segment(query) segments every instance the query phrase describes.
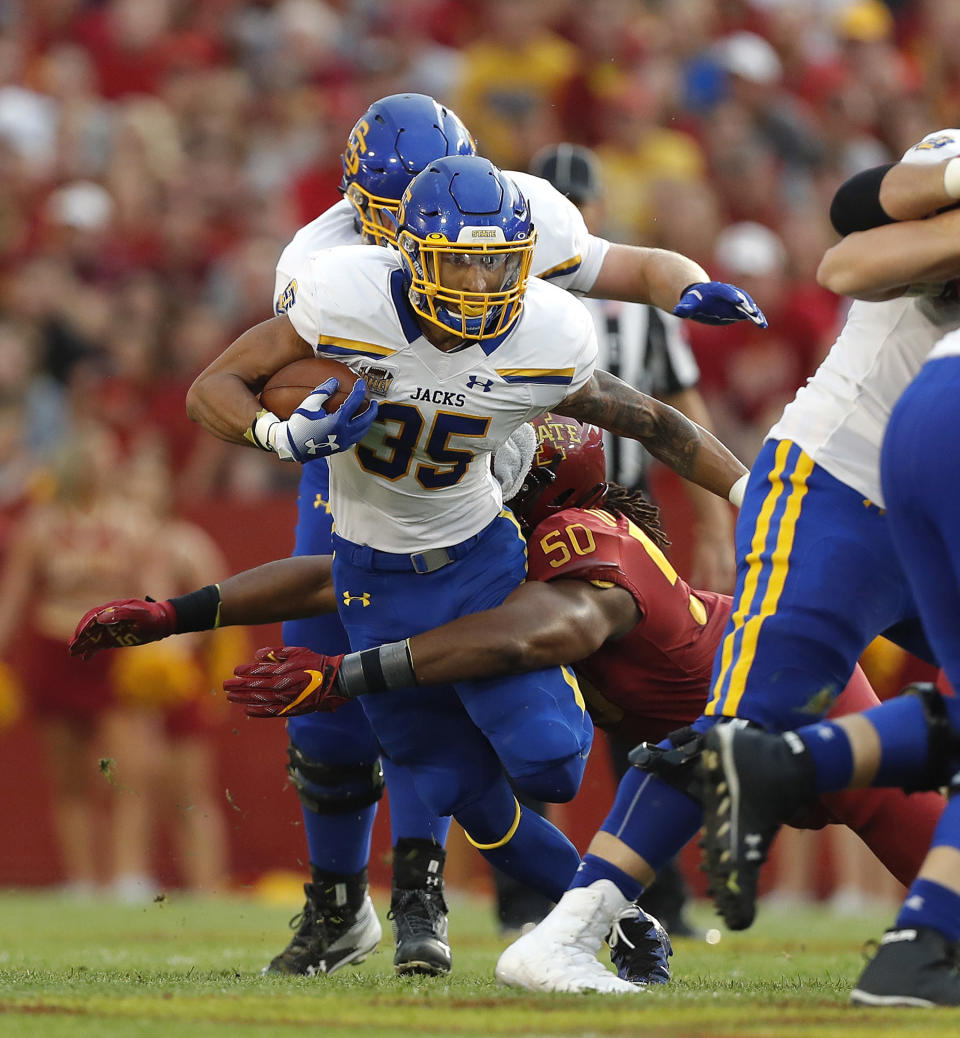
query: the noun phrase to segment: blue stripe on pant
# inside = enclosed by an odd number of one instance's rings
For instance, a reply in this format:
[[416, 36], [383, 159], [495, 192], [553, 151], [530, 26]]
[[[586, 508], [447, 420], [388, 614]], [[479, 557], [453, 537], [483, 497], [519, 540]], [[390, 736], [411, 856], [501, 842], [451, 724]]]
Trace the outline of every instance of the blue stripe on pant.
[[884, 514], [854, 490], [831, 476], [791, 441], [767, 441], [753, 467], [736, 529], [738, 571], [733, 610], [715, 660], [707, 719], [722, 715], [747, 718], [774, 730], [795, 728], [823, 715], [846, 684], [863, 649], [876, 636], [901, 623], [914, 630], [918, 614], [895, 554]]
[[[572, 676], [558, 667], [491, 681], [467, 681], [451, 686], [431, 686], [362, 697], [362, 705], [387, 756], [412, 770], [422, 799], [439, 814], [452, 814], [474, 801], [501, 778], [504, 767], [520, 789], [541, 799], [568, 800], [578, 788], [592, 738], [592, 725]], [[501, 517], [490, 523], [468, 555], [432, 573], [384, 572], [352, 564], [341, 549], [334, 559], [334, 578], [341, 615], [355, 650], [415, 635], [457, 617], [497, 606], [524, 580], [526, 563], [525, 545], [512, 518]]]

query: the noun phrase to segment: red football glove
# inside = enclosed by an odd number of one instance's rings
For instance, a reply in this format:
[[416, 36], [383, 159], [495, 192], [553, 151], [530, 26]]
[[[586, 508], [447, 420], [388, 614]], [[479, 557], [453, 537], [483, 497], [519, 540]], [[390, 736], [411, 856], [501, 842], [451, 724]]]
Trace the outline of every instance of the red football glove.
[[234, 671], [235, 677], [225, 681], [223, 686], [230, 702], [243, 704], [249, 717], [260, 718], [294, 716], [316, 711], [333, 712], [349, 699], [333, 692], [334, 683], [344, 655], [326, 656], [301, 647], [267, 648], [259, 649], [255, 655], [256, 663], [238, 666]]
[[177, 620], [176, 613], [169, 601], [157, 602], [150, 600], [127, 599], [112, 601], [89, 610], [81, 619], [69, 644], [69, 653], [87, 660], [103, 649], [133, 646], [159, 640], [175, 633]]

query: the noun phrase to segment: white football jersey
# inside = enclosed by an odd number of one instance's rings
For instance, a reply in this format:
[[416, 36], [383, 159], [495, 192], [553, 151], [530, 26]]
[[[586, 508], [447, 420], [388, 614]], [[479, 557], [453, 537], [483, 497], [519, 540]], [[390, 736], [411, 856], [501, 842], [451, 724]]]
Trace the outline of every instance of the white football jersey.
[[483, 529], [502, 509], [501, 490], [491, 471], [490, 456], [518, 426], [542, 414], [585, 385], [595, 368], [597, 341], [590, 315], [580, 301], [545, 281], [530, 278], [521, 315], [504, 337], [471, 345], [444, 354], [423, 337], [407, 301], [399, 254], [394, 250], [365, 245], [325, 249], [312, 254], [294, 289], [286, 292], [285, 314], [318, 355], [336, 358], [366, 378], [371, 398], [379, 400], [379, 417], [361, 443], [330, 457], [330, 504], [337, 531], [344, 538], [392, 553], [412, 553], [459, 543]]
[[[570, 291], [582, 294], [588, 292], [595, 282], [609, 247], [607, 240], [590, 235], [577, 207], [545, 180], [525, 173], [506, 171], [529, 201], [537, 238], [532, 267], [534, 275]], [[336, 203], [314, 220], [299, 229], [283, 251], [276, 267], [274, 299], [274, 313], [284, 313], [284, 294], [306, 267], [311, 253], [327, 247], [365, 243], [358, 229], [352, 205], [345, 199]]]
[[[826, 358], [768, 433], [768, 438], [793, 440], [827, 472], [882, 507], [879, 466], [880, 447], [892, 407], [943, 335], [960, 327], [960, 302], [950, 288], [879, 302], [853, 301], [845, 324]], [[937, 163], [960, 154], [960, 129], [949, 129], [930, 134], [904, 154], [902, 161], [913, 163]]]
[[942, 357], [960, 355], [960, 332], [955, 331], [946, 335], [934, 348], [930, 353], [928, 359], [934, 359]]

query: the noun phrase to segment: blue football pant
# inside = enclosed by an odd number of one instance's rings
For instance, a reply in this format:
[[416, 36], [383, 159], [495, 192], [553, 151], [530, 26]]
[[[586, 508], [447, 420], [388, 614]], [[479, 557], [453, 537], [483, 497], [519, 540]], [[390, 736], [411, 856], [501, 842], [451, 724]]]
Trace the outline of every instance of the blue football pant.
[[[551, 897], [560, 896], [580, 860], [574, 848], [554, 827], [534, 814], [520, 811], [504, 770], [520, 792], [554, 803], [572, 798], [579, 786], [592, 738], [592, 725], [572, 672], [558, 667], [503, 679], [461, 682], [450, 686], [427, 686], [362, 697], [361, 702], [387, 758], [411, 770], [422, 800], [438, 814], [455, 816], [484, 855], [500, 868]], [[388, 570], [362, 547], [338, 540], [333, 572], [341, 615], [355, 651], [414, 635], [460, 616], [498, 606], [526, 575], [525, 545], [511, 516], [491, 522], [468, 553], [439, 570], [424, 574]]]
[[893, 546], [886, 517], [878, 507], [816, 465], [794, 442], [768, 440], [753, 467], [736, 528], [738, 571], [733, 610], [714, 663], [712, 692], [705, 719], [727, 716], [745, 717], [773, 730], [793, 729], [823, 716], [846, 685], [864, 648], [881, 633], [931, 658], [920, 628], [915, 602]]
[[960, 690], [960, 495], [960, 459], [956, 453], [960, 428], [960, 358], [948, 357], [928, 361], [892, 411], [881, 454], [881, 476], [891, 535], [901, 564], [912, 589], [928, 639], [955, 690]]
[[[325, 765], [372, 766], [380, 755], [379, 746], [359, 702], [354, 701], [334, 713], [313, 713], [290, 718], [286, 723], [290, 740], [312, 761]], [[376, 804], [340, 813], [318, 813], [302, 806], [303, 822], [312, 864], [325, 871], [353, 874], [367, 866]], [[294, 556], [331, 554], [332, 521], [328, 503], [328, 468], [325, 459], [305, 464], [300, 484]], [[388, 791], [393, 845], [401, 838], [427, 838], [445, 844], [450, 821], [427, 810], [418, 796], [409, 772], [383, 762]], [[307, 646], [315, 651], [333, 654], [349, 652], [349, 640], [338, 615], [331, 614], [285, 622], [282, 628], [284, 644]]]

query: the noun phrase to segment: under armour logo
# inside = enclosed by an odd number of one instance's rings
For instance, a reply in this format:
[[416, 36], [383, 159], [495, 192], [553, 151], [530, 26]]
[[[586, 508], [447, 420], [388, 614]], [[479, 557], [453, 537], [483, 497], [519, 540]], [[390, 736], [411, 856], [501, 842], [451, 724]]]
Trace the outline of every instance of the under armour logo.
[[370, 593], [363, 593], [359, 595], [353, 595], [348, 592], [343, 592], [342, 597], [344, 604], [348, 606], [355, 602], [360, 602], [364, 608], [371, 604], [371, 597]]
[[494, 383], [492, 379], [483, 379], [473, 374], [468, 377], [467, 386], [469, 389], [478, 388], [485, 392], [490, 392]]
[[336, 452], [339, 448], [336, 435], [332, 434], [327, 437], [326, 441], [319, 443], [311, 437], [304, 444], [307, 453], [311, 455], [316, 455], [322, 451], [324, 454]]
[[315, 510], [323, 508], [326, 514], [330, 514], [331, 510], [329, 502], [323, 498], [322, 494], [317, 493], [313, 503], [313, 507]]

